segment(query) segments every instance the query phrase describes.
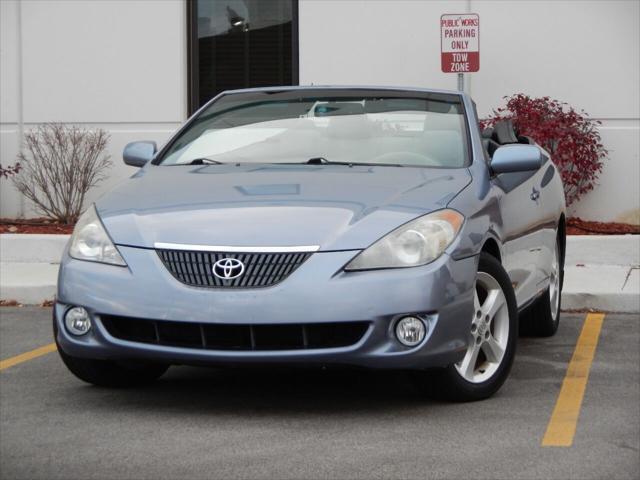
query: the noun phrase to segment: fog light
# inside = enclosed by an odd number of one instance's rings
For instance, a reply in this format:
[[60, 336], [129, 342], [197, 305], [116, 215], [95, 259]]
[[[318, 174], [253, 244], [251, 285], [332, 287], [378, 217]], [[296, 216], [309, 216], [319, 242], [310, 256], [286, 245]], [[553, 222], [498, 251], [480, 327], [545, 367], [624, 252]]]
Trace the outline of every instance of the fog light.
[[410, 317], [405, 317], [399, 320], [396, 326], [395, 331], [397, 339], [404, 345], [412, 347], [418, 345], [425, 337], [427, 332], [427, 328], [424, 322], [420, 318], [408, 316]]
[[91, 321], [88, 313], [83, 307], [73, 307], [66, 312], [65, 317], [65, 324], [68, 331], [74, 335], [80, 336], [88, 333], [91, 328]]

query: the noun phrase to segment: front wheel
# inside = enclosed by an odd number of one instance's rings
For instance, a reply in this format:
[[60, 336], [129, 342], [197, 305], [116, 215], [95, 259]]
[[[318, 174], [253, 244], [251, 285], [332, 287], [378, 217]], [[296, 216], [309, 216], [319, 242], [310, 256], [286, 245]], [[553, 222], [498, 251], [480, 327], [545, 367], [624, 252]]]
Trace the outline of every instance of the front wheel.
[[515, 295], [508, 275], [500, 263], [493, 256], [481, 252], [476, 280], [473, 317], [470, 322], [467, 350], [462, 360], [443, 369], [429, 373], [427, 378], [422, 378], [421, 382], [429, 382], [427, 389], [433, 395], [455, 401], [476, 401], [490, 397], [502, 386], [510, 371], [514, 358], [518, 333], [518, 316]]

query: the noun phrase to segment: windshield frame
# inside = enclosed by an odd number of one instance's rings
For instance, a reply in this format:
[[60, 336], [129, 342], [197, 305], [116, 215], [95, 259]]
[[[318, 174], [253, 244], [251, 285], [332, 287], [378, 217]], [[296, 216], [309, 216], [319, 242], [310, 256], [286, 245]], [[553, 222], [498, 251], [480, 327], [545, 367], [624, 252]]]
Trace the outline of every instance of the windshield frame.
[[[451, 92], [442, 92], [405, 89], [358, 87], [318, 87], [278, 88], [268, 87], [263, 89], [251, 89], [224, 91], [217, 95], [195, 112], [167, 142], [149, 163], [156, 166], [188, 166], [188, 163], [180, 164], [163, 164], [167, 154], [177, 142], [210, 107], [224, 99], [231, 97], [245, 97], [247, 103], [258, 100], [267, 101], [292, 100], [315, 96], [322, 97], [352, 97], [356, 98], [364, 96], [373, 97], [443, 101], [459, 105], [463, 119], [462, 123], [464, 131], [462, 134], [464, 158], [462, 165], [452, 166], [444, 166], [405, 164], [394, 164], [376, 163], [375, 166], [400, 166], [414, 168], [458, 169], [471, 167], [473, 155], [469, 117], [463, 95]], [[278, 162], [254, 162], [258, 164], [278, 164]], [[300, 165], [306, 164], [306, 159], [301, 159]], [[351, 165], [360, 165], [357, 161]]]

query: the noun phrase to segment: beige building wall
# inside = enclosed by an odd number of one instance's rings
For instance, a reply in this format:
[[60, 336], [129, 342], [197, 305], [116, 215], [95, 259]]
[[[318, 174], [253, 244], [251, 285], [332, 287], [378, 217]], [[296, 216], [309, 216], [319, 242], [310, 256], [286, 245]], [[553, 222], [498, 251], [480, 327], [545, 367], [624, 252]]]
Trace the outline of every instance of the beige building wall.
[[[0, 160], [4, 166], [14, 162], [19, 148], [19, 132], [27, 130], [42, 122], [63, 122], [104, 129], [112, 136], [108, 149], [114, 163], [108, 180], [89, 193], [90, 202], [133, 173], [136, 169], [124, 165], [121, 157], [124, 144], [139, 139], [148, 139], [163, 143], [187, 117], [186, 7], [183, 0], [146, 1], [76, 0], [0, 0], [0, 13]], [[33, 215], [31, 208], [12, 187], [11, 181], [0, 180], [0, 216]]]

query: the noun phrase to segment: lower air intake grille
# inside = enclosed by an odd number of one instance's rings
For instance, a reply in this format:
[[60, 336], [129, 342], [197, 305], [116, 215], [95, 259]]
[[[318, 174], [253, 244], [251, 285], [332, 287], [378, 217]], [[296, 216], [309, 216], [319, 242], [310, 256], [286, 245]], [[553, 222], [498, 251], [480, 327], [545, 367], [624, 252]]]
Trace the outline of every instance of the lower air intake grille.
[[[310, 257], [312, 253], [232, 253], [158, 249], [157, 253], [165, 266], [175, 278], [181, 282], [191, 286], [210, 287], [244, 288], [257, 287], [267, 287], [281, 282]], [[240, 270], [242, 274], [228, 280], [214, 274], [214, 265], [218, 262], [226, 259], [238, 260], [242, 266], [236, 270], [228, 270], [234, 277]], [[221, 267], [219, 274], [225, 273]], [[234, 267], [239, 264], [234, 261]]]
[[102, 315], [100, 320], [111, 335], [119, 339], [136, 342], [190, 348], [216, 350], [234, 350], [238, 351], [316, 349], [344, 347], [355, 344], [363, 337], [369, 326], [369, 322], [350, 322], [330, 323], [249, 325], [227, 324], [205, 324], [199, 323], [141, 319], [120, 316]]

